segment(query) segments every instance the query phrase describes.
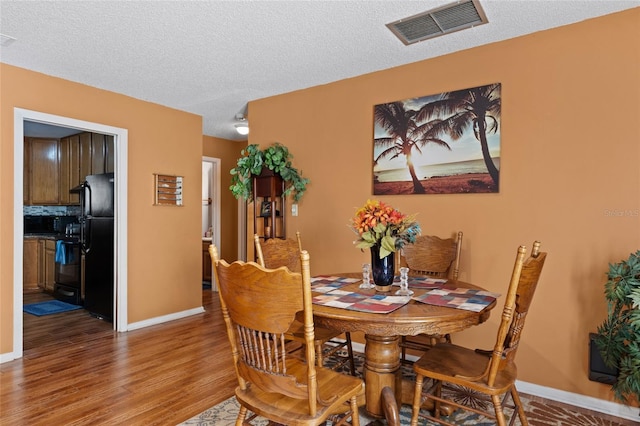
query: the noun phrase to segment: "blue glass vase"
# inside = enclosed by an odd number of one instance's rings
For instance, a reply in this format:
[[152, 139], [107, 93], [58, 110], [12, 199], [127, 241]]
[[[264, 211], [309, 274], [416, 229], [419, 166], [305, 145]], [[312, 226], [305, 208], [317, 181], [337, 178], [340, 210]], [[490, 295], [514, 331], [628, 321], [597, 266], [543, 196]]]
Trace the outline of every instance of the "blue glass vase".
[[371, 254], [371, 267], [373, 280], [377, 291], [384, 292], [390, 291], [394, 278], [394, 271], [395, 267], [394, 256], [394, 251], [381, 259], [379, 255], [379, 246], [375, 245], [370, 248]]

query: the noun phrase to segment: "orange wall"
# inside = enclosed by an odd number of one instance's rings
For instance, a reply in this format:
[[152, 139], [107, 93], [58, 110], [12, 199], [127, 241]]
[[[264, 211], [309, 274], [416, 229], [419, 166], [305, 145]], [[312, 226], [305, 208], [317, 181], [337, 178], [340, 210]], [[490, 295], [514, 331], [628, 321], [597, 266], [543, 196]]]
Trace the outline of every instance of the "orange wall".
[[[14, 139], [13, 118], [16, 107], [128, 129], [128, 314], [130, 323], [196, 308], [202, 306], [201, 291], [201, 238], [200, 234], [201, 194], [202, 122], [199, 116], [175, 110], [114, 93], [6, 65], [0, 64], [1, 91], [0, 98], [0, 196], [0, 233], [3, 237], [0, 243], [0, 353], [12, 352], [13, 309], [13, 237]], [[154, 207], [153, 173], [184, 175], [184, 207]]]
[[246, 141], [240, 142], [223, 139], [207, 136], [203, 136], [203, 155], [221, 159], [221, 225], [220, 256], [224, 259], [234, 260], [238, 258], [238, 202], [229, 189], [231, 185], [231, 177], [230, 170], [236, 166], [236, 162], [240, 155], [240, 151], [247, 146]]
[[[251, 102], [251, 132], [249, 142], [268, 145], [278, 140], [288, 146], [294, 155], [294, 164], [312, 181], [299, 207], [299, 216], [288, 221], [288, 235], [299, 230], [310, 253], [313, 274], [358, 270], [369, 255], [352, 247], [354, 236], [347, 225], [356, 209], [372, 196], [372, 157], [373, 107], [377, 104], [498, 82], [502, 83], [501, 176], [499, 194], [379, 196], [405, 213], [417, 212], [424, 233], [448, 236], [460, 230], [464, 232], [460, 278], [505, 293], [518, 245], [540, 240], [549, 254], [519, 352], [519, 380], [603, 399], [610, 399], [609, 386], [588, 381], [588, 332], [593, 332], [606, 315], [603, 287], [608, 263], [621, 260], [640, 247], [640, 67], [640, 8], [572, 25], [316, 87]], [[459, 343], [491, 347], [499, 318], [497, 310], [488, 323], [453, 337]], [[631, 213], [620, 217], [606, 215], [611, 210]]]

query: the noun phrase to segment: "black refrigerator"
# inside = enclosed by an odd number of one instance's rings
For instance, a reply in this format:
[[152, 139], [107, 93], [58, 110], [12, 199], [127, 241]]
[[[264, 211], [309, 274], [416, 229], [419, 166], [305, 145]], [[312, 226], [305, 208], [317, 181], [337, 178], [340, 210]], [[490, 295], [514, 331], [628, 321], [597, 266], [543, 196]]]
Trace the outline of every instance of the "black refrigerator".
[[89, 175], [81, 186], [80, 191], [81, 214], [80, 219], [80, 242], [85, 259], [84, 264], [84, 308], [96, 317], [109, 321], [113, 321], [114, 302], [114, 173]]

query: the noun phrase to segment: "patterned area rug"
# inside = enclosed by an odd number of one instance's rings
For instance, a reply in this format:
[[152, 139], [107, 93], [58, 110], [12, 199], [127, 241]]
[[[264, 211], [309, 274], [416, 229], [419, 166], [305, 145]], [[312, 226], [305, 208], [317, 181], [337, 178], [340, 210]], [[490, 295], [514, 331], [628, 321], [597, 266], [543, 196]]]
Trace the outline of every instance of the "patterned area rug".
[[[599, 416], [595, 413], [563, 404], [558, 404], [521, 394], [521, 398], [530, 426], [618, 426], [629, 423], [622, 418], [620, 422], [610, 420]], [[234, 425], [239, 408], [236, 398], [232, 397], [186, 421], [178, 426], [229, 426]], [[456, 425], [493, 426], [496, 422], [475, 413], [458, 410], [443, 419]], [[473, 391], [463, 388], [449, 390], [449, 397], [459, 401], [464, 400], [481, 409], [491, 408], [491, 402], [480, 399]], [[360, 416], [360, 424], [364, 426], [372, 426], [385, 425], [386, 421], [376, 420], [363, 414], [361, 409]], [[400, 418], [402, 426], [410, 424], [411, 414], [411, 406], [403, 405], [400, 411]], [[361, 373], [364, 359], [362, 354], [356, 354], [356, 364], [358, 372]], [[256, 418], [252, 423], [257, 426], [265, 426], [269, 423], [264, 419]], [[412, 377], [413, 373], [410, 367], [403, 366], [403, 376]], [[419, 425], [434, 426], [438, 424], [419, 418]], [[513, 410], [506, 409], [505, 412], [508, 423]], [[348, 365], [342, 367], [344, 373], [348, 375]], [[520, 424], [519, 419], [516, 419], [515, 424]], [[331, 359], [327, 358], [326, 362], [331, 363]]]

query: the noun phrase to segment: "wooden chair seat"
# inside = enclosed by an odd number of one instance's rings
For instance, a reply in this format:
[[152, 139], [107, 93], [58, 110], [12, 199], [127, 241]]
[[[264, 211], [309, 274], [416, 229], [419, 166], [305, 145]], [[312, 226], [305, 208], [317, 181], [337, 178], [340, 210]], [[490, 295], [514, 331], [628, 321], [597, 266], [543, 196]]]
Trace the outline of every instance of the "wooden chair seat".
[[[514, 408], [514, 413], [511, 418], [511, 425], [518, 416], [522, 425], [529, 425], [515, 385], [517, 374], [515, 358], [528, 312], [547, 254], [539, 252], [540, 243], [536, 241], [533, 245], [530, 257], [525, 260], [526, 249], [523, 245], [519, 247], [505, 300], [500, 323], [492, 351], [480, 350], [473, 350], [449, 343], [438, 343], [412, 365], [416, 376], [412, 413], [411, 426], [416, 426], [419, 416], [444, 425], [453, 425], [440, 417], [441, 403], [477, 413], [496, 421], [499, 426], [506, 426], [504, 408]], [[487, 412], [476, 407], [473, 401], [468, 399], [456, 401], [446, 397], [442, 389], [451, 386], [459, 386], [476, 391], [492, 401], [493, 413]], [[432, 415], [420, 409], [426, 399], [435, 402]], [[425, 377], [433, 382], [425, 392], [423, 386]], [[513, 405], [506, 405], [510, 395]]]
[[[437, 345], [430, 349], [429, 357], [423, 356], [414, 363], [414, 368], [419, 370], [429, 377], [436, 380], [443, 380], [451, 384], [463, 386], [477, 391], [487, 395], [500, 395], [505, 393], [514, 382], [517, 374], [515, 364], [508, 365], [497, 373], [494, 383], [490, 386], [482, 379], [490, 359], [487, 355], [470, 349], [445, 342]], [[479, 380], [469, 380], [475, 377]]]
[[[242, 406], [259, 415], [278, 423], [289, 425], [297, 425], [320, 424], [320, 419], [325, 419], [344, 412], [351, 407], [345, 406], [345, 401], [362, 394], [363, 386], [360, 379], [324, 368], [316, 369], [318, 396], [329, 401], [335, 395], [341, 395], [334, 401], [320, 406], [315, 416], [309, 415], [308, 401], [303, 399], [283, 398], [281, 394], [263, 391], [258, 386], [251, 386], [244, 390], [238, 387], [235, 393], [236, 397]], [[305, 364], [294, 358], [287, 369], [288, 374], [295, 375], [301, 383], [306, 383], [307, 368]]]

